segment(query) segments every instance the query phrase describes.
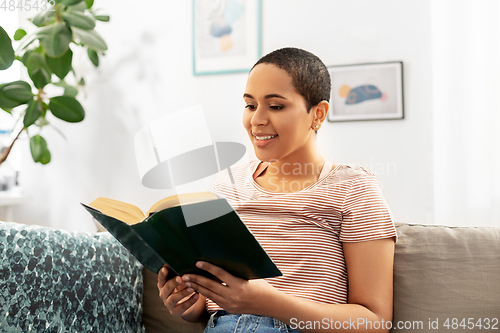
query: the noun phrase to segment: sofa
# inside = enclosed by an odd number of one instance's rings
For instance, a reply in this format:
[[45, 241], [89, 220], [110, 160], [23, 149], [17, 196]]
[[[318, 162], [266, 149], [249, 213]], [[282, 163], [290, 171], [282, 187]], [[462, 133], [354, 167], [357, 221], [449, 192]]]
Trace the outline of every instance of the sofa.
[[[0, 221], [0, 332], [203, 332], [204, 323], [192, 324], [170, 315], [158, 295], [157, 275], [144, 268], [107, 232], [97, 233], [71, 232], [39, 226]], [[433, 225], [397, 224], [398, 242], [395, 249], [394, 274], [394, 314], [391, 331], [420, 332], [481, 332], [500, 329], [500, 228], [474, 227], [452, 227]]]

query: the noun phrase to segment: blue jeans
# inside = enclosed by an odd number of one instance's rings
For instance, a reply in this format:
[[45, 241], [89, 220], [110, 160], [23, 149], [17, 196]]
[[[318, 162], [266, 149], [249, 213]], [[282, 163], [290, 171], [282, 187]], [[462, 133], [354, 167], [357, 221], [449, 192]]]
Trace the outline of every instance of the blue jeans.
[[300, 333], [299, 331], [290, 328], [290, 326], [274, 318], [248, 314], [230, 314], [225, 311], [216, 311], [211, 316], [203, 333], [244, 333], [248, 332], [257, 333]]

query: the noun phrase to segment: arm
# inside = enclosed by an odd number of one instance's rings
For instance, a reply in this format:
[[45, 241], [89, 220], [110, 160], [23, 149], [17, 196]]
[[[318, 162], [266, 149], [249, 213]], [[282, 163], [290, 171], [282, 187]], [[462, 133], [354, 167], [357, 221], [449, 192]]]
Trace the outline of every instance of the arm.
[[[208, 271], [226, 283], [226, 286], [198, 275], [189, 274], [182, 277], [186, 284], [198, 292], [211, 299], [227, 311], [233, 313], [249, 313], [273, 317], [282, 321], [303, 332], [316, 332], [339, 331], [339, 323], [343, 325], [342, 331], [385, 332], [389, 331], [388, 321], [392, 320], [392, 283], [394, 247], [394, 239], [387, 239], [350, 243], [343, 243], [349, 283], [349, 291], [348, 304], [323, 304], [292, 296], [279, 291], [270, 285], [264, 280], [243, 280], [235, 277], [216, 266], [204, 262], [201, 268]], [[376, 323], [376, 327], [383, 326], [377, 330], [368, 326], [367, 322]], [[308, 328], [308, 323], [313, 326], [316, 321], [316, 327]]]
[[[392, 308], [393, 296], [392, 292], [394, 243], [392, 239], [384, 239], [373, 241], [350, 243], [343, 243], [344, 251], [348, 274], [349, 288], [348, 304], [341, 304], [333, 305], [313, 303], [306, 300], [295, 298], [291, 296], [286, 297], [291, 301], [280, 303], [286, 306], [277, 307], [277, 310], [269, 315], [289, 324], [297, 325], [301, 322], [303, 323], [301, 331], [306, 332], [332, 331], [342, 323], [342, 331], [385, 332], [389, 331], [387, 322], [392, 320]], [[324, 330], [304, 329], [307, 322], [319, 321], [323, 326]], [[382, 324], [383, 319], [384, 329], [370, 330], [367, 322]], [[297, 318], [293, 323], [290, 318]], [[323, 318], [328, 318], [325, 323]]]

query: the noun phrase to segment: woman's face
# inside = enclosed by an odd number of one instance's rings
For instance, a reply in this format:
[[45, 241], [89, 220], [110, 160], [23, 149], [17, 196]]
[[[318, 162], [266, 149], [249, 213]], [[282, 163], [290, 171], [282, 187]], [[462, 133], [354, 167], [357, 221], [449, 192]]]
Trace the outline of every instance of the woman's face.
[[307, 155], [308, 146], [315, 134], [312, 128], [315, 116], [314, 112], [307, 113], [305, 100], [294, 88], [291, 78], [286, 71], [272, 64], [258, 64], [249, 75], [244, 96], [246, 105], [243, 120], [244, 125], [253, 144], [257, 158], [262, 161], [283, 160], [286, 156], [289, 161], [300, 160]]

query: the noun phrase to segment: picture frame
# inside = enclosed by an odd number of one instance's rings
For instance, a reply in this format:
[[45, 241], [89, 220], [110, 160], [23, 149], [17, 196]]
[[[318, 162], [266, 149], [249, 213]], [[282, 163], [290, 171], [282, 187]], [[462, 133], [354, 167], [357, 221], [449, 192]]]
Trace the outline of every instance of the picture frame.
[[193, 0], [193, 30], [192, 34], [193, 50], [193, 72], [194, 76], [203, 75], [249, 72], [252, 66], [262, 56], [261, 45], [261, 0]]
[[370, 63], [335, 66], [327, 66], [331, 76], [332, 86], [330, 100], [330, 108], [327, 118], [328, 122], [374, 120], [404, 119], [403, 73], [403, 61], [389, 61], [391, 62]]

